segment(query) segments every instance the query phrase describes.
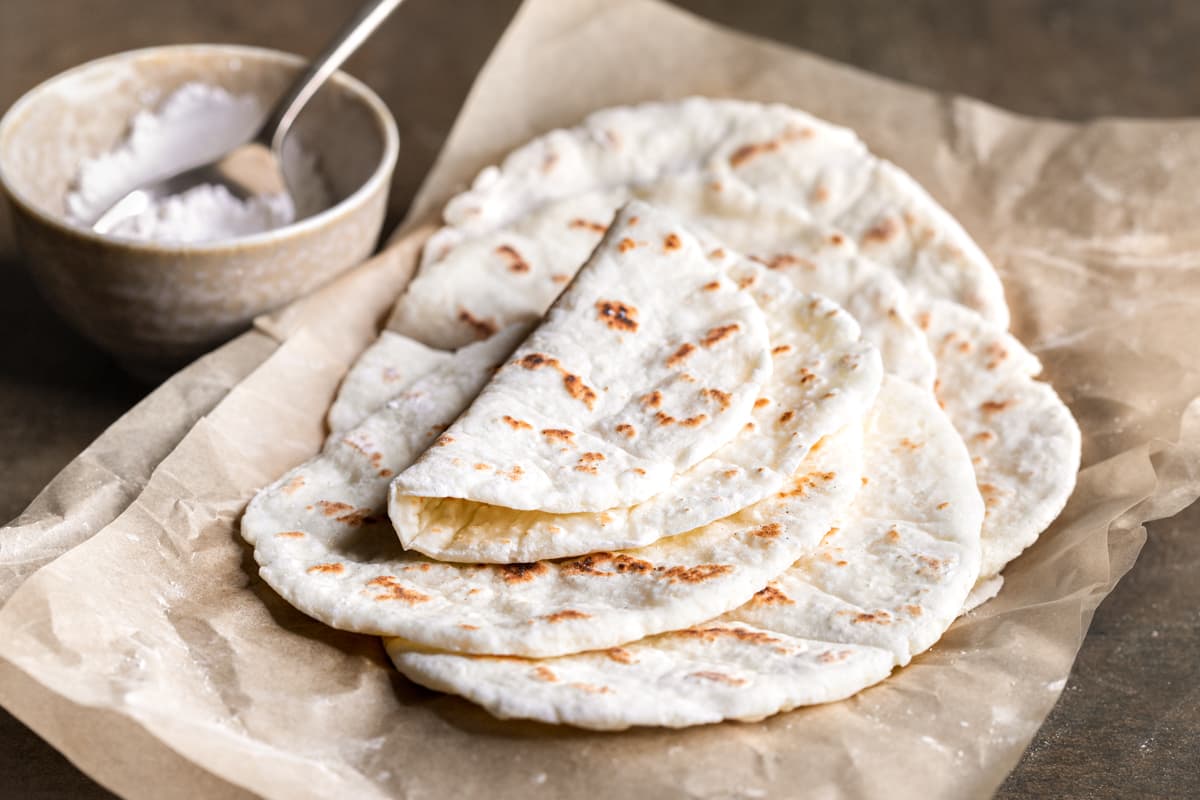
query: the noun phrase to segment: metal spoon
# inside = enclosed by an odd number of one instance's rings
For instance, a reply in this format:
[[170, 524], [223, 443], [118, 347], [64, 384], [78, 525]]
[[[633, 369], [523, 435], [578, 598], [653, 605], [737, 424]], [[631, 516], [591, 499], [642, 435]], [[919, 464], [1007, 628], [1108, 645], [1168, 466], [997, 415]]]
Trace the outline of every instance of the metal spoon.
[[158, 178], [124, 195], [97, 218], [91, 228], [100, 233], [107, 233], [123, 220], [142, 212], [158, 200], [208, 183], [223, 186], [239, 199], [244, 200], [254, 195], [288, 193], [286, 175], [282, 167], [282, 145], [297, 116], [325, 82], [369, 37], [403, 0], [371, 0], [362, 7], [321, 55], [313, 61], [277, 103], [250, 141], [235, 148], [216, 161]]

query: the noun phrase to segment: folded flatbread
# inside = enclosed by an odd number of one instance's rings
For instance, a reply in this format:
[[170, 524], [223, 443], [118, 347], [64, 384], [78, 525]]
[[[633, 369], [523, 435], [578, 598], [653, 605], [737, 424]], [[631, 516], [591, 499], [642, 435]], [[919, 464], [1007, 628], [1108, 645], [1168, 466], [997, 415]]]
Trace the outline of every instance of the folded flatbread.
[[793, 250], [764, 250], [764, 259], [801, 291], [825, 294], [853, 311], [866, 337], [880, 348], [888, 373], [912, 378], [893, 366], [914, 352], [911, 334], [915, 329], [936, 370], [932, 388], [970, 452], [978, 487], [985, 501], [981, 582], [989, 581], [971, 600], [974, 605], [985, 601], [999, 591], [1000, 581], [990, 580], [1039, 537], [1060, 513], [1074, 488], [1080, 463], [1081, 435], [1077, 423], [1052, 386], [1036, 379], [1043, 369], [1039, 361], [1014, 336], [963, 306], [945, 301], [923, 301], [914, 309], [901, 286], [887, 284], [888, 274], [872, 261], [838, 255], [844, 246], [813, 247], [801, 237], [791, 236]]
[[709, 619], [741, 604], [800, 557], [813, 550], [860, 489], [862, 472], [861, 420], [822, 441], [780, 491], [729, 518], [637, 550], [599, 552], [577, 559], [496, 565], [444, 563], [403, 550], [385, 516], [387, 487], [392, 475], [412, 461], [471, 400], [524, 333], [518, 328], [468, 347], [412, 378], [406, 389], [351, 430], [331, 437], [320, 455], [283, 476], [253, 499], [241, 522], [242, 536], [253, 545], [262, 578], [296, 608], [336, 628], [364, 633], [399, 636], [428, 647], [501, 654], [547, 656], [611, 646]]
[[[688, 230], [674, 216], [638, 203], [628, 206], [560, 302], [462, 417], [392, 485], [389, 514], [404, 546], [443, 561], [516, 563], [642, 546], [719, 520], [781, 490], [814, 443], [862, 418], [871, 405], [883, 374], [877, 349], [861, 340], [859, 327], [847, 313], [821, 296], [803, 294], [764, 267], [740, 260], [737, 275], [717, 265]], [[685, 256], [705, 261], [704, 277], [670, 278], [672, 302], [687, 306], [706, 296], [734, 294], [750, 302], [765, 321], [770, 379], [757, 386], [747, 363], [741, 370], [752, 376], [740, 387], [720, 367], [727, 347], [748, 340], [750, 313], [740, 322], [708, 321], [650, 332], [652, 315], [622, 287], [624, 259], [637, 257], [634, 266], [649, 275], [662, 275], [668, 260]], [[689, 442], [697, 433], [692, 423], [732, 415], [739, 423], [733, 439], [697, 462]], [[639, 443], [669, 436], [670, 452], [693, 456], [632, 463], [653, 493], [625, 491], [610, 467], [657, 454]], [[605, 307], [619, 301], [639, 327], [614, 346]], [[653, 359], [624, 357], [631, 338], [644, 332], [670, 344], [651, 348]], [[559, 400], [552, 418], [521, 400], [546, 396]], [[562, 498], [590, 499], [600, 511], [569, 512]], [[616, 372], [597, 379], [588, 370], [611, 364]], [[570, 389], [596, 393], [591, 404], [572, 395]], [[665, 474], [665, 485], [648, 481]]]
[[607, 650], [536, 660], [464, 655], [421, 648], [398, 638], [387, 641], [389, 655], [403, 674], [426, 687], [467, 697], [500, 718], [524, 718], [612, 731], [636, 725], [679, 727], [729, 719], [752, 720], [791, 708], [845, 698], [882, 679], [935, 642], [958, 615], [979, 572], [983, 506], [971, 476], [969, 454], [947, 418], [929, 394], [897, 379], [888, 379], [865, 429], [864, 486], [851, 508], [816, 550], [759, 592], [749, 603], [715, 620]]
[[453, 497], [514, 509], [555, 513], [596, 512], [642, 502], [666, 490], [676, 477], [740, 434], [773, 367], [766, 321], [752, 294], [729, 279], [675, 216], [634, 201], [623, 209], [603, 242], [532, 333], [467, 410], [396, 483], [398, 493], [429, 497]]
[[1079, 465], [1081, 436], [1077, 423], [1052, 387], [1036, 379], [1042, 370], [1040, 362], [1014, 336], [964, 306], [942, 300], [913, 301], [897, 279], [843, 236], [828, 236], [790, 210], [759, 199], [742, 197], [677, 180], [661, 184], [654, 193], [710, 233], [747, 251], [802, 291], [822, 294], [847, 308], [861, 325], [864, 337], [880, 348], [886, 372], [933, 389], [967, 445], [987, 509], [984, 525], [981, 586], [971, 603], [984, 602], [999, 590], [999, 581], [991, 580], [1045, 530], [1061, 511], [1073, 490]]
[[924, 388], [932, 388], [936, 375], [936, 364], [913, 314], [909, 294], [895, 273], [864, 255], [861, 248], [845, 235], [813, 222], [810, 216], [790, 205], [762, 199], [750, 192], [719, 189], [698, 174], [671, 177], [634, 191], [648, 202], [674, 210], [696, 228], [703, 240], [713, 237], [710, 252], [726, 254], [720, 261], [728, 270], [738, 262], [732, 253], [741, 251], [754, 261], [788, 277], [801, 290], [823, 295], [844, 307], [861, 326], [864, 338], [879, 347], [885, 370]]

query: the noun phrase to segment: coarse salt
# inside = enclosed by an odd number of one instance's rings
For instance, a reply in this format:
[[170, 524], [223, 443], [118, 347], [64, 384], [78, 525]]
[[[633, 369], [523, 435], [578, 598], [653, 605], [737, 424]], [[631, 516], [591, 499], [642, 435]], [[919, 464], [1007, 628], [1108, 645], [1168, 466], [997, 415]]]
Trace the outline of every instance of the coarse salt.
[[[112, 151], [84, 161], [65, 204], [68, 218], [87, 227], [126, 193], [159, 178], [212, 161], [251, 138], [265, 113], [253, 95], [237, 95], [217, 86], [189, 82], [171, 94], [154, 111], [141, 111], [132, 119], [126, 138]], [[286, 168], [294, 198], [284, 194], [257, 196], [241, 201], [222, 186], [200, 185], [180, 194], [163, 198], [138, 214], [121, 221], [110, 231], [115, 235], [143, 240], [190, 244], [221, 241], [270, 231], [329, 206], [329, 192], [312, 155], [289, 143]]]

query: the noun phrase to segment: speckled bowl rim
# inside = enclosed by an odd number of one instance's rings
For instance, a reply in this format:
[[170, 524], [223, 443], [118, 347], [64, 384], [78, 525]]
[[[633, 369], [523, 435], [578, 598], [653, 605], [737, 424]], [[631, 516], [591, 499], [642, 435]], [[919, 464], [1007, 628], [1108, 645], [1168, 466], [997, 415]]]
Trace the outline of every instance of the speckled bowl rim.
[[[363, 184], [347, 197], [321, 212], [285, 226], [260, 233], [208, 242], [190, 243], [174, 243], [100, 234], [87, 227], [43, 210], [21, 194], [11, 182], [5, 170], [6, 154], [0, 150], [0, 183], [10, 198], [30, 215], [65, 235], [97, 243], [141, 252], [194, 254], [217, 253], [225, 250], [267, 245], [325, 227], [354, 207], [363, 205], [385, 182], [389, 183], [398, 158], [399, 134], [395, 120], [384, 102], [365, 83], [340, 70], [329, 79], [349, 91], [373, 113], [383, 132], [383, 154], [377, 167]], [[297, 55], [273, 49], [246, 45], [202, 44], [154, 46], [125, 51], [91, 60], [48, 78], [23, 94], [0, 119], [0, 146], [23, 112], [42, 93], [68, 78], [107, 63], [134, 59], [141, 56], [197, 53], [262, 58], [287, 66], [302, 66], [308, 60]]]

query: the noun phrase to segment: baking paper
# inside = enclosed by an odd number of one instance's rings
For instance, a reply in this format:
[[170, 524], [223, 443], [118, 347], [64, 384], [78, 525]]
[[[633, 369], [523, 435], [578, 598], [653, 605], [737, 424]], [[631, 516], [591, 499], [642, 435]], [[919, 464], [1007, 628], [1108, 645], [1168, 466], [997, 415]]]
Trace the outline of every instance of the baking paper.
[[[1132, 564], [1144, 540], [1143, 522], [1177, 513], [1200, 493], [1200, 198], [1200, 122], [1107, 120], [1081, 125], [1019, 117], [967, 99], [934, 95], [726, 30], [651, 0], [528, 0], [483, 71], [410, 219], [383, 255], [258, 326], [228, 363], [233, 384], [167, 421], [141, 406], [121, 421], [129, 437], [102, 438], [48, 487], [18, 524], [0, 531], [0, 553], [35, 553], [34, 567], [3, 573], [0, 615], [0, 702], [102, 783], [128, 797], [489, 797], [745, 797], [778, 796], [931, 798], [987, 796], [1004, 779], [1058, 698], [1095, 608]], [[1008, 570], [1001, 595], [955, 624], [938, 645], [878, 686], [844, 702], [782, 714], [761, 722], [610, 734], [496, 720], [465, 701], [416, 688], [390, 668], [378, 640], [333, 631], [295, 611], [263, 584], [237, 531], [238, 515], [255, 490], [319, 449], [325, 410], [346, 367], [367, 343], [413, 268], [415, 253], [443, 201], [484, 166], [534, 135], [575, 122], [598, 107], [694, 94], [786, 102], [855, 129], [875, 151], [905, 167], [963, 222], [1003, 274], [1017, 335], [1036, 351], [1084, 430], [1084, 465], [1077, 490], [1059, 521]], [[141, 459], [125, 460], [142, 436], [153, 445]]]

